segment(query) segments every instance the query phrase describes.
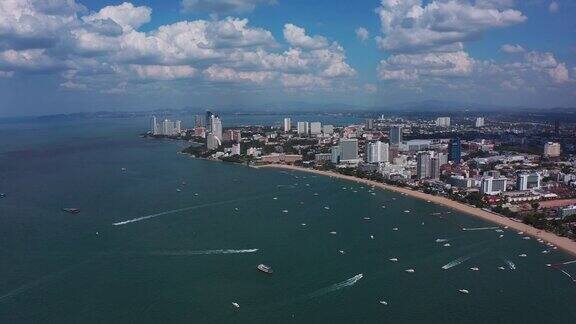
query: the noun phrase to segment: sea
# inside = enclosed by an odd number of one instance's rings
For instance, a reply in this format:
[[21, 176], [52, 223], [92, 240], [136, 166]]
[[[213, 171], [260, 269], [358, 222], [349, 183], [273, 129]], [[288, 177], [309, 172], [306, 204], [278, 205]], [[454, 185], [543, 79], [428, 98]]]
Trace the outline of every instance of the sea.
[[[0, 323], [433, 323], [572, 323], [576, 317], [576, 285], [571, 276], [576, 276], [575, 257], [524, 236], [439, 205], [347, 181], [306, 173], [268, 169], [196, 159], [179, 153], [187, 142], [144, 138], [138, 135], [148, 130], [149, 118], [67, 118], [10, 120], [0, 123], [0, 192], [7, 196], [0, 199]], [[223, 116], [224, 124], [281, 124], [279, 116]], [[346, 119], [319, 117], [320, 121], [344, 124], [355, 121]], [[273, 267], [273, 275], [256, 270], [259, 263]], [[80, 208], [79, 214], [63, 213], [62, 208]]]

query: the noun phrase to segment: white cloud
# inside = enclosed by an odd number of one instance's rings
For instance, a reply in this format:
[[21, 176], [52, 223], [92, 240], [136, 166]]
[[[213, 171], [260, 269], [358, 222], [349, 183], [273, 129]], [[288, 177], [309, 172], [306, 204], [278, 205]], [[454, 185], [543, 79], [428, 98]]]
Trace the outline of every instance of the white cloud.
[[521, 45], [515, 44], [517, 45], [509, 44], [503, 44], [500, 49], [502, 52], [510, 54], [523, 53], [525, 52], [525, 50]]
[[77, 91], [81, 90], [85, 90], [87, 89], [87, 85], [79, 83], [77, 83], [71, 80], [69, 80], [60, 84], [60, 87], [65, 89], [68, 90], [73, 90]]
[[229, 14], [236, 14], [250, 12], [254, 10], [258, 4], [273, 4], [277, 2], [274, 0], [182, 0], [181, 4], [183, 12], [190, 13], [205, 12]]
[[150, 22], [152, 10], [148, 7], [144, 6], [135, 7], [132, 3], [125, 2], [116, 6], [106, 6], [96, 13], [88, 16], [84, 16], [83, 20], [88, 22], [103, 21], [110, 19], [119, 25], [125, 30], [137, 29], [144, 24]]
[[414, 54], [402, 54], [394, 55], [385, 60], [381, 61], [378, 67], [378, 74], [380, 79], [387, 80], [416, 80], [421, 77], [456, 76], [468, 76], [472, 71], [474, 62], [466, 52], [460, 51], [458, 52]]
[[549, 70], [549, 74], [552, 79], [555, 83], [564, 83], [570, 81], [568, 69], [567, 69], [565, 64], [564, 63], [560, 63], [555, 67]]
[[272, 80], [275, 76], [275, 72], [261, 71], [237, 71], [231, 68], [227, 68], [214, 65], [208, 68], [203, 72], [207, 79], [212, 81], [223, 82], [241, 82], [245, 81], [260, 84]]
[[559, 11], [560, 7], [560, 6], [557, 1], [552, 1], [549, 5], [548, 9], [550, 13], [557, 13]]
[[287, 24], [284, 26], [283, 33], [284, 37], [289, 44], [296, 47], [300, 47], [306, 49], [318, 49], [327, 47], [329, 44], [328, 40], [325, 37], [317, 35], [311, 37], [307, 35], [305, 29], [292, 24]]
[[456, 51], [462, 49], [462, 42], [478, 38], [482, 32], [490, 29], [504, 27], [523, 22], [526, 18], [520, 11], [509, 9], [500, 10], [492, 7], [473, 5], [467, 1], [447, 0], [435, 0], [423, 6], [422, 0], [381, 0], [381, 6], [376, 9], [380, 19], [383, 35], [377, 38], [377, 43], [382, 50], [397, 53], [436, 51]]
[[369, 37], [369, 31], [366, 29], [362, 27], [358, 27], [355, 31], [355, 33], [357, 37], [360, 41], [365, 42]]

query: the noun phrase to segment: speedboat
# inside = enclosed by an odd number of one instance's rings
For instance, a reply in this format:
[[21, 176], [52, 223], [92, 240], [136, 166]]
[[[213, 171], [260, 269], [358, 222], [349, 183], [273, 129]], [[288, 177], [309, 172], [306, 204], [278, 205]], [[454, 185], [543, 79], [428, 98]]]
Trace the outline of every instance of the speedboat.
[[257, 269], [263, 272], [268, 274], [272, 274], [273, 272], [272, 268], [271, 267], [264, 264], [259, 264], [257, 267]]
[[392, 231], [398, 231], [398, 228], [396, 227], [392, 229], [394, 230]]
[[383, 305], [388, 305], [387, 301], [381, 300], [378, 302]]
[[398, 258], [390, 258], [389, 260], [393, 262], [397, 262], [398, 260]]
[[479, 271], [479, 268], [477, 267], [471, 267], [470, 270], [475, 271]]
[[501, 266], [499, 266], [498, 269], [501, 270], [505, 270], [505, 268]]
[[344, 254], [345, 254], [345, 251], [343, 250], [339, 250], [339, 253]]
[[330, 234], [335, 235], [338, 233], [335, 231], [331, 231]]
[[458, 291], [464, 294], [469, 294], [469, 291], [466, 289], [459, 289]]
[[237, 308], [240, 308], [240, 305], [236, 302], [232, 302], [232, 305]]
[[442, 246], [446, 247], [450, 247], [452, 245], [450, 243], [446, 243]]
[[416, 271], [413, 269], [406, 269], [405, 272], [409, 273], [413, 273]]
[[519, 257], [527, 257], [527, 255], [525, 254], [520, 254]]
[[374, 239], [374, 235], [370, 235], [370, 239]]

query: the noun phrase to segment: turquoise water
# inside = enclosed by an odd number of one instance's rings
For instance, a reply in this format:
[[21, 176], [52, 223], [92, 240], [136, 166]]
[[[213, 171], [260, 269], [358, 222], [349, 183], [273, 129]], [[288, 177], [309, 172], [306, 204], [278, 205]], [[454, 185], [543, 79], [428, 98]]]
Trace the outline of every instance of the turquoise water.
[[[545, 265], [573, 259], [558, 250], [542, 255], [545, 246], [509, 231], [500, 234], [492, 229], [462, 232], [461, 227], [481, 228], [494, 226], [436, 205], [389, 192], [375, 190], [353, 183], [301, 173], [253, 169], [242, 166], [193, 159], [176, 153], [185, 143], [140, 138], [136, 135], [148, 127], [147, 119], [114, 119], [91, 121], [59, 121], [0, 125], [0, 191], [9, 195], [0, 201], [0, 323], [187, 322], [234, 323], [308, 322], [473, 323], [568, 323], [574, 321], [576, 286], [562, 273]], [[276, 272], [269, 277], [255, 269], [260, 262], [271, 265]], [[78, 207], [82, 213], [73, 216], [59, 211], [63, 207]], [[562, 267], [569, 273], [576, 273], [576, 263]], [[436, 239], [448, 239], [451, 247], [445, 247]], [[468, 289], [470, 294], [461, 294], [458, 289]], [[238, 302], [239, 310], [230, 303]]]

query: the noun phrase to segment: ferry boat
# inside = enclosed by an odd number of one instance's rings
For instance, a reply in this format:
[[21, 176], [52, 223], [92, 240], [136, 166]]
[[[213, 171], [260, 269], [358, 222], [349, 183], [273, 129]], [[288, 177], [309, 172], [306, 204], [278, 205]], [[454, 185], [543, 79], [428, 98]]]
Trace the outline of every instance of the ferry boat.
[[264, 264], [259, 264], [257, 267], [257, 269], [263, 272], [268, 274], [272, 274], [273, 272], [272, 268], [271, 267]]

